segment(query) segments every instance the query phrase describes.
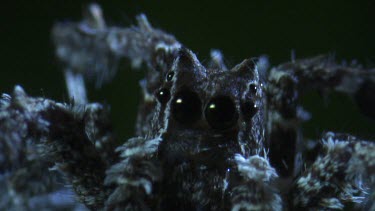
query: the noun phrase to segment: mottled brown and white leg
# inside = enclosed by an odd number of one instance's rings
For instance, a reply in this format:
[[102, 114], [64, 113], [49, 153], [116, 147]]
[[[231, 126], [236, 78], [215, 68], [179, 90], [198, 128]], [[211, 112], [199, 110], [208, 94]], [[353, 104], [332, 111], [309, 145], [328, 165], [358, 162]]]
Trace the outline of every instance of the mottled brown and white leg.
[[344, 93], [354, 98], [365, 115], [374, 118], [375, 116], [371, 108], [375, 105], [374, 98], [371, 96], [375, 89], [375, 69], [366, 69], [358, 65], [337, 64], [332, 56], [319, 56], [310, 59], [296, 60], [282, 64], [271, 69], [268, 75], [268, 84], [266, 85], [267, 99], [267, 130], [269, 142], [271, 163], [282, 177], [288, 177], [297, 174], [301, 166], [300, 157], [304, 147], [303, 138], [301, 131], [301, 123], [309, 118], [309, 114], [304, 111], [298, 103], [298, 99], [307, 92], [311, 90], [317, 91], [322, 94], [334, 91]]
[[296, 179], [292, 192], [294, 206], [299, 208], [303, 207], [317, 209], [343, 209], [345, 204], [350, 203], [362, 203], [367, 197], [371, 197], [374, 193], [375, 183], [375, 144], [370, 141], [361, 140], [355, 137], [345, 134], [335, 134], [329, 131], [321, 140], [322, 150], [317, 158], [310, 168], [306, 169], [300, 177]]
[[[73, 106], [56, 102], [48, 99], [30, 97], [17, 85], [12, 95], [3, 95], [0, 101], [0, 151], [2, 158], [0, 164], [0, 172], [5, 171], [12, 172], [14, 187], [26, 187], [21, 183], [29, 182], [32, 187], [28, 190], [34, 195], [50, 192], [61, 186], [53, 179], [57, 175], [49, 174], [48, 168], [52, 168], [62, 172], [72, 185], [72, 188], [81, 202], [91, 209], [97, 209], [102, 208], [109, 189], [103, 186], [105, 171], [116, 159], [116, 154], [112, 153], [114, 149], [114, 139], [106, 111], [101, 105], [93, 103], [82, 106]], [[31, 184], [30, 177], [34, 180]]]

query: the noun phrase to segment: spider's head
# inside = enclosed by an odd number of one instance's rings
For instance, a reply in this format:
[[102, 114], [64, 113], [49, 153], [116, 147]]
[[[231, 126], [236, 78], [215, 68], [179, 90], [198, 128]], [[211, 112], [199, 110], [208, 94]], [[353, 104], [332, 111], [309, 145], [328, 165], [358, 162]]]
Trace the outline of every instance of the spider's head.
[[159, 109], [154, 118], [154, 129], [158, 129], [163, 136], [163, 142], [160, 149], [161, 155], [175, 162], [181, 162], [192, 159], [200, 162], [217, 162], [224, 159], [233, 158], [235, 153], [247, 154], [256, 150], [263, 141], [263, 137], [260, 125], [263, 124], [262, 115], [262, 91], [257, 71], [252, 60], [246, 60], [230, 70], [205, 68], [190, 50], [182, 47], [169, 72], [165, 74], [161, 87], [156, 93]]

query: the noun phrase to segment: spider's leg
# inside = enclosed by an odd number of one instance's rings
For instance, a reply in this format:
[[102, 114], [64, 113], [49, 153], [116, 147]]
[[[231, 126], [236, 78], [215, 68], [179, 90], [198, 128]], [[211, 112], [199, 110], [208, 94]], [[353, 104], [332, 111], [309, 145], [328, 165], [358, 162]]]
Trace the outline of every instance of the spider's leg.
[[[64, 173], [70, 182], [80, 201], [93, 210], [104, 206], [104, 201], [109, 192], [109, 188], [104, 187], [105, 170], [116, 160], [116, 154], [106, 154], [107, 151], [113, 151], [113, 137], [108, 122], [108, 118], [101, 105], [97, 104], [88, 104], [84, 106], [71, 106], [42, 98], [35, 98], [27, 96], [21, 87], [17, 86], [14, 91], [11, 97], [5, 95], [1, 101], [0, 112], [0, 120], [1, 124], [0, 131], [1, 142], [0, 147], [1, 154], [5, 155], [5, 161], [9, 160], [8, 155], [12, 159], [18, 159], [21, 161], [26, 157], [33, 157], [33, 153], [38, 155], [32, 159], [41, 159], [49, 165], [54, 165], [54, 168]], [[23, 146], [31, 145], [24, 150], [23, 148], [13, 147], [2, 147], [12, 142], [19, 143]], [[30, 152], [27, 150], [37, 150], [37, 152]], [[44, 165], [44, 170], [46, 171], [48, 166]], [[35, 165], [24, 168], [30, 168], [35, 167]], [[35, 169], [30, 169], [30, 171], [35, 171]], [[38, 171], [43, 171], [43, 169], [38, 169]], [[36, 182], [46, 182], [40, 180]]]
[[[10, 95], [3, 94], [0, 99], [0, 192], [0, 210], [34, 210], [49, 209], [53, 210], [65, 207], [67, 209], [74, 209], [78, 204], [72, 196], [71, 190], [67, 190], [63, 185], [64, 180], [59, 172], [55, 171], [49, 171], [48, 168], [54, 164], [50, 160], [43, 157], [44, 147], [36, 144], [32, 144], [33, 140], [27, 134], [29, 128], [25, 125], [26, 119], [17, 109], [11, 108], [14, 104], [14, 100]], [[57, 203], [53, 201], [51, 196], [60, 194], [61, 200]]]
[[[375, 89], [375, 68], [371, 69], [366, 69], [358, 65], [337, 64], [332, 56], [319, 56], [309, 59], [297, 60], [287, 63], [282, 64], [272, 69], [269, 74], [269, 80], [273, 87], [270, 91], [274, 94], [279, 94], [285, 101], [293, 101], [293, 97], [297, 97], [299, 95], [303, 95], [306, 91], [313, 90], [317, 91], [323, 94], [327, 92], [334, 91], [344, 93], [355, 98], [355, 99], [363, 111], [370, 117], [375, 117], [372, 109], [371, 110], [367, 107], [373, 107], [375, 104], [371, 95]], [[288, 106], [286, 102], [282, 105], [278, 106], [281, 114], [287, 116], [288, 110], [296, 110]], [[281, 111], [283, 107], [285, 111]]]
[[153, 194], [155, 193], [155, 182], [160, 181], [162, 176], [161, 166], [159, 162], [155, 157], [161, 138], [157, 138], [149, 140], [140, 137], [129, 139], [125, 144], [117, 148], [117, 151], [121, 153], [122, 160], [118, 163], [112, 166], [107, 172], [107, 176], [105, 180], [105, 185], [114, 185], [115, 189], [111, 194], [106, 202], [106, 209], [113, 210], [119, 209], [132, 210], [150, 210], [150, 207], [155, 207], [155, 203], [158, 203], [157, 199], [153, 198]]
[[267, 92], [268, 132], [270, 148], [271, 162], [277, 169], [281, 176], [286, 176], [295, 175], [300, 167], [297, 161], [301, 150], [302, 136], [299, 129], [301, 121], [308, 120], [309, 116], [298, 104], [297, 99], [307, 91], [312, 90], [316, 90], [323, 94], [330, 91], [335, 91], [345, 93], [355, 98], [362, 109], [369, 117], [374, 116], [372, 107], [375, 105], [372, 95], [375, 86], [375, 69], [364, 69], [359, 66], [351, 66], [335, 63], [332, 57], [326, 56], [319, 56], [314, 58], [294, 61], [282, 64], [271, 69], [268, 76]]
[[224, 71], [228, 70], [228, 69], [225, 64], [224, 59], [222, 52], [216, 49], [211, 49], [210, 54], [210, 59], [208, 67], [208, 69], [224, 70]]
[[344, 134], [335, 134], [330, 132], [325, 135], [321, 142], [323, 150], [310, 168], [306, 169], [304, 173], [296, 180], [293, 189], [293, 203], [295, 207], [313, 207], [323, 209], [331, 208], [332, 209], [343, 209], [345, 203], [352, 202], [360, 203], [364, 201], [368, 193], [373, 194], [375, 186], [375, 143], [368, 141], [360, 140], [352, 136]]
[[298, 170], [298, 166], [295, 166], [295, 162], [298, 151], [297, 146], [300, 141], [299, 126], [300, 119], [297, 112], [297, 98], [298, 94], [294, 75], [293, 75], [281, 70], [273, 68], [269, 73], [267, 83], [265, 87], [267, 98], [266, 104], [267, 132], [267, 138], [270, 151], [269, 153], [271, 165], [275, 167], [280, 177], [284, 177], [286, 178], [292, 176]]
[[133, 26], [126, 28], [110, 27], [105, 24], [99, 5], [92, 4], [88, 8], [87, 12], [81, 22], [74, 23], [70, 22], [59, 23], [55, 25], [52, 31], [52, 36], [56, 49], [56, 54], [61, 63], [75, 73], [82, 73], [85, 77], [95, 79], [98, 85], [108, 81], [114, 76], [119, 59], [124, 58], [128, 58], [132, 63], [133, 67], [139, 67], [144, 62], [150, 70], [151, 77], [155, 80], [148, 81], [155, 81], [158, 72], [166, 73], [169, 69], [181, 45], [173, 36], [152, 27], [144, 14], [137, 16], [138, 26]]
[[348, 65], [344, 63], [340, 64], [336, 63], [332, 56], [323, 55], [307, 59], [295, 60], [291, 62], [285, 63], [273, 68], [271, 71], [274, 74], [280, 71], [284, 72], [294, 77], [298, 85], [298, 89], [301, 91], [307, 91], [312, 89], [317, 90], [323, 93], [332, 90], [349, 94], [355, 94], [360, 89], [362, 84], [368, 81], [374, 83], [375, 81], [375, 69], [366, 69], [359, 65]]

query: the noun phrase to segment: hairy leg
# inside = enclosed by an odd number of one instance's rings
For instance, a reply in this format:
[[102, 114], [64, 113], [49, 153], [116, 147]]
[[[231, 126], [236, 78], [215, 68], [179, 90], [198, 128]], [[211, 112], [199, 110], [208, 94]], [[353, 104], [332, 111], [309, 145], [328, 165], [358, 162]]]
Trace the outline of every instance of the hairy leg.
[[[53, 166], [53, 168], [63, 172], [70, 182], [80, 201], [84, 203], [87, 207], [94, 209], [100, 208], [104, 206], [104, 201], [108, 194], [108, 188], [104, 187], [105, 170], [117, 159], [116, 154], [112, 153], [114, 149], [114, 140], [108, 120], [108, 116], [102, 106], [98, 104], [88, 104], [84, 106], [72, 106], [55, 102], [44, 98], [35, 98], [27, 96], [21, 87], [16, 86], [12, 96], [4, 95], [1, 100], [0, 113], [0, 120], [1, 124], [0, 131], [0, 146], [1, 154], [5, 155], [4, 159], [5, 163], [1, 163], [1, 168], [19, 168], [25, 167], [26, 171], [35, 172], [34, 167], [39, 165], [30, 165], [26, 166], [22, 165], [29, 158], [37, 164], [44, 164], [38, 170], [46, 172], [48, 168]], [[42, 184], [41, 187], [44, 187], [43, 183], [49, 180], [35, 181]]]
[[344, 134], [336, 134], [329, 132], [323, 138], [321, 143], [322, 147], [322, 151], [310, 168], [306, 169], [302, 175], [296, 180], [293, 190], [293, 194], [294, 198], [293, 203], [295, 207], [313, 207], [321, 209], [325, 208], [338, 209], [343, 209], [345, 203], [352, 202], [362, 203], [370, 193], [372, 196], [375, 186], [375, 145], [373, 142], [361, 140], [352, 136]]
[[[298, 161], [300, 154], [304, 147], [303, 138], [300, 128], [302, 122], [308, 120], [310, 116], [302, 108], [298, 103], [298, 98], [303, 95], [308, 91], [313, 90], [323, 94], [334, 91], [344, 93], [354, 98], [364, 113], [370, 117], [374, 118], [371, 108], [375, 105], [373, 98], [370, 93], [373, 93], [375, 89], [375, 69], [366, 69], [358, 65], [337, 64], [332, 56], [318, 56], [310, 59], [296, 60], [282, 64], [271, 69], [268, 75], [268, 83], [266, 87], [267, 97], [267, 115], [268, 127], [267, 125], [271, 159], [271, 164], [275, 166], [281, 176], [286, 176], [294, 175], [299, 171], [301, 162]], [[294, 148], [289, 146], [295, 146]]]

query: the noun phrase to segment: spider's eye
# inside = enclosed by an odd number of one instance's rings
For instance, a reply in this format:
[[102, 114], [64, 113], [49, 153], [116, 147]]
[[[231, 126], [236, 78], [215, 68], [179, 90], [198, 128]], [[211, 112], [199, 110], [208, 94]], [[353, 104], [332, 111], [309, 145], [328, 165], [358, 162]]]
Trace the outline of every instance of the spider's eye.
[[167, 74], [166, 79], [168, 82], [172, 80], [174, 75], [174, 73], [175, 72], [171, 71]]
[[177, 121], [183, 124], [191, 124], [199, 120], [201, 116], [201, 102], [199, 97], [195, 92], [188, 90], [184, 89], [180, 91], [176, 94], [176, 95], [172, 102], [172, 112], [173, 116], [176, 120]]
[[158, 90], [156, 94], [156, 96], [159, 102], [161, 103], [165, 103], [169, 100], [170, 96], [170, 93], [168, 89], [164, 88], [163, 88], [159, 90]]
[[257, 90], [257, 88], [255, 84], [250, 84], [250, 91], [254, 94], [256, 94]]
[[245, 101], [247, 102], [242, 102], [241, 105], [241, 111], [243, 115], [245, 120], [247, 121], [251, 119], [256, 113], [258, 110], [258, 109], [255, 104], [251, 101]]
[[238, 118], [238, 116], [234, 102], [228, 97], [224, 96], [219, 96], [212, 99], [211, 100], [207, 105], [205, 111], [205, 117], [211, 127], [215, 129], [226, 129], [232, 127], [236, 122]]

